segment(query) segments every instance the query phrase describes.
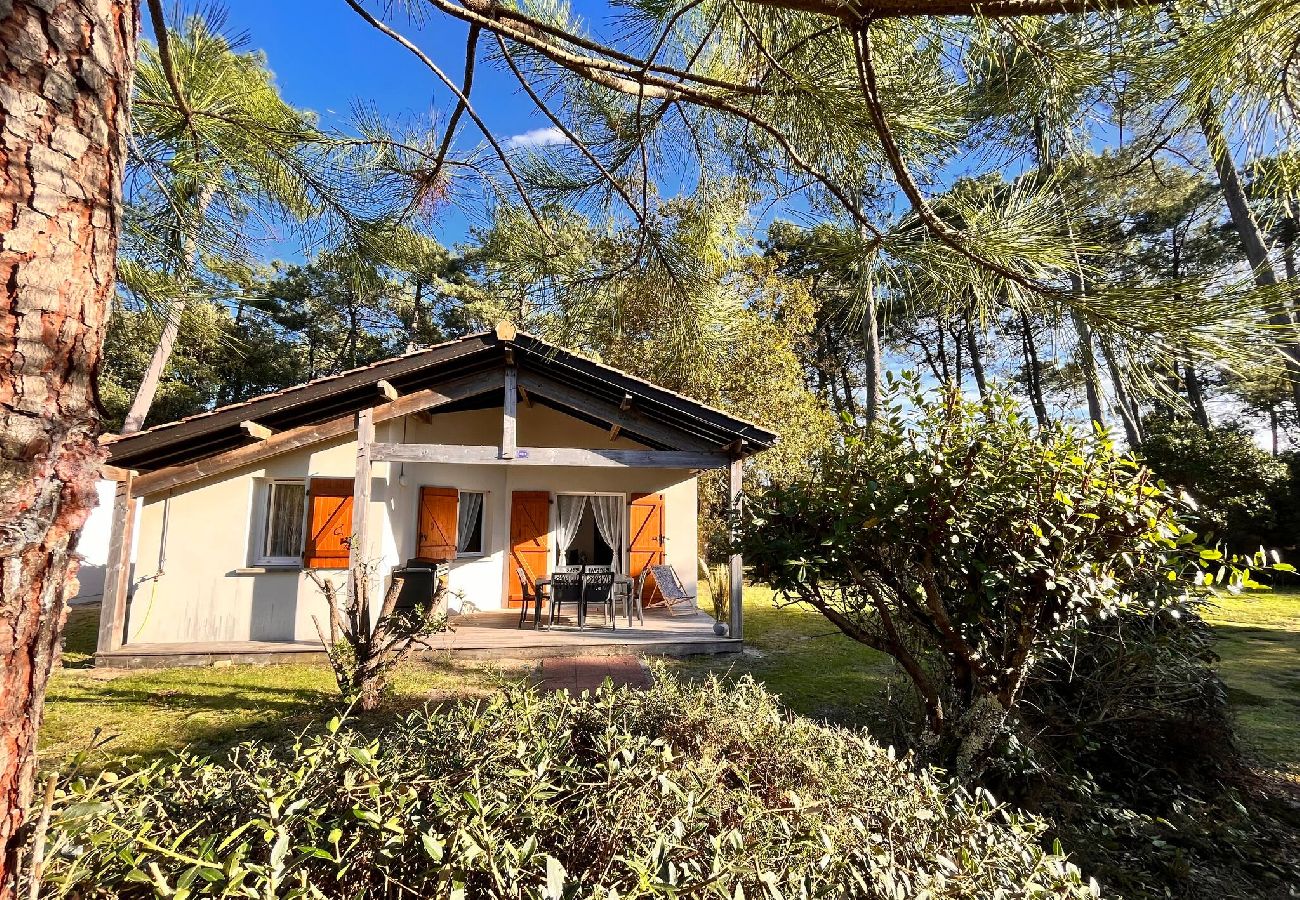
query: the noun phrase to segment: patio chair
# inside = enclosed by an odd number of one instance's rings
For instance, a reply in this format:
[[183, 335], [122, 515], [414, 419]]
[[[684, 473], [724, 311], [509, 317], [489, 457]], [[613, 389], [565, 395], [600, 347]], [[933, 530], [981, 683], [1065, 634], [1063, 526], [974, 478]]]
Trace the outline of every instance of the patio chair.
[[667, 564], [647, 566], [643, 574], [648, 571], [653, 578], [668, 609], [670, 616], [691, 615], [697, 613], [696, 598], [687, 592], [680, 578], [673, 567]]
[[551, 593], [549, 606], [548, 629], [553, 627], [557, 610], [562, 610], [563, 603], [573, 603], [579, 606], [579, 620], [581, 625], [582, 594], [583, 578], [581, 572], [573, 572], [557, 571], [550, 578], [550, 589]]
[[579, 604], [579, 628], [584, 628], [587, 608], [592, 605], [599, 605], [603, 608], [606, 620], [612, 630], [616, 630], [616, 617], [614, 613], [613, 589], [615, 576], [612, 570], [603, 572], [584, 572], [582, 578], [581, 602]]
[[530, 606], [534, 611], [534, 629], [540, 629], [540, 620], [542, 609], [542, 592], [537, 584], [531, 579], [523, 566], [516, 566], [516, 573], [521, 585], [522, 593], [522, 602], [518, 627], [522, 629], [526, 621]]

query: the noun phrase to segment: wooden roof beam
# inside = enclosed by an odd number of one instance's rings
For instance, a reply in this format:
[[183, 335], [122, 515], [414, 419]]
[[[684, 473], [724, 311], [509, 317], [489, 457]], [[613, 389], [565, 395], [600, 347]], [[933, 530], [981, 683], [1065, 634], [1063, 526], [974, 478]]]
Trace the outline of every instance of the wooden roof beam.
[[525, 385], [530, 393], [591, 416], [612, 426], [617, 425], [633, 440], [640, 439], [683, 450], [716, 451], [716, 444], [661, 422], [653, 421], [634, 411], [625, 411], [616, 403], [605, 400], [527, 369], [518, 372], [519, 383]]
[[[140, 475], [134, 479], [134, 493], [139, 496], [175, 488], [264, 460], [276, 455], [356, 433], [357, 417], [355, 413], [345, 415], [322, 423], [306, 425], [276, 433], [258, 443], [235, 448], [182, 465], [166, 467]], [[377, 423], [435, 408], [502, 387], [504, 379], [502, 371], [490, 371], [460, 378], [442, 385], [437, 389], [426, 389], [402, 396], [398, 400], [373, 407], [373, 420]]]
[[384, 379], [380, 379], [376, 384], [376, 388], [379, 394], [387, 401], [396, 401], [401, 395], [399, 391], [388, 381]]
[[259, 441], [265, 441], [271, 437], [276, 433], [273, 429], [251, 420], [245, 420], [240, 423], [240, 428], [250, 437]]

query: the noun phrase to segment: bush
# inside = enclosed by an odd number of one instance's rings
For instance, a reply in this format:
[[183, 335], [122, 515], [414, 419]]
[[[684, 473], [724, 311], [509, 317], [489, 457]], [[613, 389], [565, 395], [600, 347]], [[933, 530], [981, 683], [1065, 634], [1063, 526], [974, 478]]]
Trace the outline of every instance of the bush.
[[1147, 423], [1148, 434], [1139, 451], [1145, 463], [1164, 480], [1191, 495], [1200, 507], [1193, 518], [1198, 529], [1240, 551], [1252, 552], [1263, 544], [1271, 549], [1294, 546], [1296, 534], [1281, 526], [1274, 504], [1287, 490], [1290, 474], [1285, 463], [1258, 447], [1252, 434], [1236, 424], [1206, 428], [1187, 420], [1155, 419]]
[[1176, 608], [1202, 590], [1206, 575], [1238, 578], [1220, 552], [1199, 548], [1180, 518], [1180, 500], [1102, 434], [1059, 427], [1038, 431], [1005, 396], [986, 403], [969, 403], [954, 391], [926, 394], [912, 381], [886, 404], [883, 421], [828, 454], [814, 478], [748, 495], [737, 541], [754, 574], [788, 598], [812, 606], [847, 636], [893, 656], [923, 702], [928, 733], [924, 744], [941, 764], [976, 774], [1016, 729], [1022, 693], [1036, 664], [1067, 647], [1081, 629], [1128, 609]]
[[485, 704], [418, 713], [372, 736], [337, 723], [288, 747], [247, 743], [220, 763], [193, 757], [64, 784], [52, 822], [47, 891], [77, 897], [228, 896], [378, 897], [429, 896], [550, 898], [717, 897], [1094, 897], [1073, 866], [1038, 846], [1042, 825], [996, 806], [988, 795], [942, 782], [856, 733], [786, 716], [753, 680], [689, 687], [663, 678], [645, 694], [611, 689], [578, 698], [511, 689]]

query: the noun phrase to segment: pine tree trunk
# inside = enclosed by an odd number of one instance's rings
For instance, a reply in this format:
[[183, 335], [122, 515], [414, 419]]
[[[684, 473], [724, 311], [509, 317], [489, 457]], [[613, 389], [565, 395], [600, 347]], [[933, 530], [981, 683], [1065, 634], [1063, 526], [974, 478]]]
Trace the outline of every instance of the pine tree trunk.
[[95, 501], [95, 484], [103, 456], [97, 444], [99, 421], [93, 389], [113, 281], [138, 16], [134, 2], [4, 0], [0, 5], [0, 296], [0, 456], [0, 782], [0, 844], [0, 899], [14, 896], [21, 822], [32, 797], [37, 729], [50, 670], [58, 655], [67, 594], [75, 589], [77, 535]]
[[[1071, 318], [1078, 339], [1077, 356], [1083, 373], [1086, 398], [1090, 420], [1099, 425], [1105, 425], [1101, 382], [1093, 346], [1093, 334], [1089, 325], [1078, 312], [1071, 310]], [[1075, 273], [1071, 275], [1072, 288], [1077, 295], [1082, 295], [1085, 288], [1081, 276]]]
[[1022, 339], [1026, 371], [1026, 383], [1036, 420], [1041, 429], [1050, 426], [1050, 419], [1046, 408], [1041, 379], [1042, 370], [1033, 336], [1032, 325], [1027, 314], [1021, 310]]
[[[129, 434], [137, 432], [143, 428], [178, 338], [180, 322], [189, 300], [183, 297], [172, 303], [167, 313], [167, 320], [152, 354], [149, 364], [126, 415], [121, 434]], [[198, 263], [196, 243], [192, 237], [182, 238], [181, 258], [188, 273]], [[198, 218], [205, 216], [214, 193], [212, 186], [208, 184], [200, 193], [198, 203]]]
[[1119, 413], [1129, 447], [1135, 449], [1141, 446], [1143, 440], [1140, 409], [1129, 393], [1124, 374], [1121, 370], [1110, 347], [1103, 338], [1100, 342], [1103, 356], [1107, 364], [1109, 375], [1115, 390], [1116, 408]]
[[987, 380], [973, 324], [967, 319], [965, 326], [965, 337], [972, 370], [976, 383], [980, 399], [986, 399], [988, 394]]
[[[1210, 156], [1216, 170], [1233, 225], [1238, 233], [1245, 254], [1252, 269], [1256, 286], [1269, 287], [1278, 283], [1263, 233], [1249, 205], [1248, 199], [1224, 132], [1220, 110], [1207, 101], [1197, 109], [1198, 120]], [[1294, 402], [1300, 409], [1300, 347], [1289, 333], [1292, 320], [1289, 310], [1280, 309], [1271, 316], [1270, 324], [1284, 330], [1278, 339], [1279, 347], [1285, 357]]]
[[865, 421], [868, 426], [874, 425], [878, 417], [882, 378], [882, 366], [879, 331], [878, 305], [874, 283], [868, 288], [863, 327], [863, 338], [866, 375], [865, 391], [866, 395]]
[[1204, 393], [1197, 373], [1194, 366], [1190, 360], [1184, 360], [1182, 377], [1193, 419], [1200, 427], [1208, 429], [1210, 424], [1207, 410], [1204, 400]]
[[173, 352], [179, 332], [180, 319], [185, 309], [185, 300], [173, 304], [168, 311], [166, 321], [158, 342], [155, 346], [148, 366], [126, 415], [121, 434], [131, 434], [141, 430], [151, 408], [167, 364]]

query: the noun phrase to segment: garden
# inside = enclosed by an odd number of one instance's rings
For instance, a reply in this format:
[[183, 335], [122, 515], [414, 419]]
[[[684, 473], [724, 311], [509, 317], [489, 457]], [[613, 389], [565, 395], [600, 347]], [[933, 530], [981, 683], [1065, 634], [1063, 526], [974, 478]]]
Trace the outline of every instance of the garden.
[[865, 893], [872, 896], [1164, 896], [1285, 896], [1295, 882], [1300, 815], [1300, 689], [1293, 660], [1300, 645], [1300, 592], [1256, 580], [1289, 577], [1291, 568], [1264, 555], [1240, 556], [1201, 542], [1190, 526], [1205, 516], [1100, 433], [1034, 428], [1008, 400], [981, 403], [900, 383], [889, 408], [892, 428], [862, 430], [822, 459], [815, 478], [751, 491], [731, 525], [750, 565], [746, 649], [738, 656], [654, 663], [656, 685], [644, 694], [610, 687], [583, 697], [539, 693], [528, 661], [470, 662], [439, 654], [412, 655], [389, 673], [376, 710], [348, 709], [348, 680], [322, 666], [290, 665], [115, 672], [86, 668], [96, 610], [73, 611], [63, 663], [50, 689], [42, 755], [57, 780], [47, 881], [65, 894], [236, 895], [294, 890], [322, 892], [460, 890], [498, 896], [637, 896]]

